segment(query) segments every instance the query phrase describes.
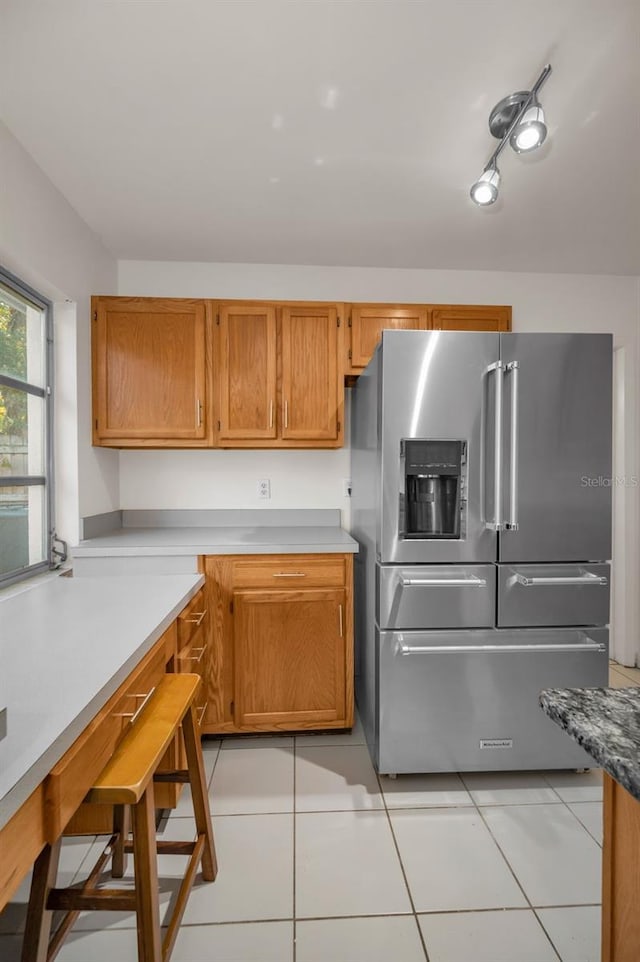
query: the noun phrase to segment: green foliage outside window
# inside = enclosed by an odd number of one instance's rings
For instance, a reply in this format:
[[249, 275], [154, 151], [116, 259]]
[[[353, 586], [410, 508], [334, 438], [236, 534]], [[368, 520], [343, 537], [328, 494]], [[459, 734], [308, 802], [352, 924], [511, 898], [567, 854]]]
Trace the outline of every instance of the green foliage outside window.
[[[27, 351], [26, 338], [27, 328], [25, 312], [11, 306], [0, 299], [0, 371], [20, 379], [27, 379]], [[27, 410], [26, 395], [21, 391], [9, 390], [0, 386], [0, 436], [12, 436], [26, 439], [27, 432]]]

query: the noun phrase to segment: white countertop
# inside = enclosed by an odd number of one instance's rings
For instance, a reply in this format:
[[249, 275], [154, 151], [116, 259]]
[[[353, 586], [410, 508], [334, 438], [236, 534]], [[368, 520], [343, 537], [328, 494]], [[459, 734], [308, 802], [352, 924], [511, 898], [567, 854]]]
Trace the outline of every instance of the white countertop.
[[3, 694], [7, 707], [7, 736], [0, 740], [0, 829], [14, 814], [163, 633], [204, 582], [202, 574], [164, 576], [53, 578], [13, 595], [0, 596], [0, 666]]
[[148, 528], [124, 527], [80, 542], [73, 550], [73, 558], [98, 557], [170, 555], [197, 555], [295, 553], [356, 553], [359, 545], [342, 527], [329, 525], [247, 526], [160, 527]]

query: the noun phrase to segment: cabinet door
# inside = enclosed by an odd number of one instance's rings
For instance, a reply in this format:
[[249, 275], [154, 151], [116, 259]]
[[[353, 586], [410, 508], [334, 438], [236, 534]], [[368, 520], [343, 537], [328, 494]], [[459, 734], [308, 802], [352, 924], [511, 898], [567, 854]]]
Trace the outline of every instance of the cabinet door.
[[345, 641], [346, 607], [345, 592], [336, 588], [298, 591], [251, 591], [234, 593], [235, 713], [237, 725], [265, 729], [322, 727], [322, 723], [336, 723], [346, 718], [346, 645]]
[[124, 439], [131, 442], [157, 439], [160, 447], [162, 441], [206, 441], [206, 307], [203, 301], [177, 299], [104, 297], [93, 300], [94, 332], [94, 438], [96, 442]]
[[282, 307], [282, 440], [338, 440], [341, 431], [343, 387], [339, 382], [338, 353], [338, 319], [336, 307], [319, 306]]
[[439, 305], [431, 308], [431, 328], [438, 330], [477, 331], [511, 331], [511, 306], [440, 305]]
[[218, 436], [220, 440], [247, 439], [267, 439], [276, 437], [276, 315], [274, 306], [221, 304], [219, 311], [218, 323], [219, 333], [219, 388], [220, 404]]
[[426, 329], [428, 325], [428, 307], [419, 305], [355, 304], [351, 307], [350, 324], [351, 330], [350, 369], [359, 371], [367, 365], [372, 356], [383, 329]]

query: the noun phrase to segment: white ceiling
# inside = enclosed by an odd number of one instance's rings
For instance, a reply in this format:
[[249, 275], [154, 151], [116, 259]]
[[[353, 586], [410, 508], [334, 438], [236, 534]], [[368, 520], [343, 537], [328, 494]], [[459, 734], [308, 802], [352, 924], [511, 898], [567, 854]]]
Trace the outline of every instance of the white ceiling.
[[[0, 0], [0, 117], [117, 258], [336, 265], [640, 274], [640, 0], [278, 0]], [[478, 209], [467, 194], [497, 143], [487, 131], [488, 112], [505, 94], [530, 87], [546, 61], [554, 70], [540, 94], [550, 129], [546, 144], [530, 157], [518, 157], [507, 147], [500, 159], [503, 182], [499, 201], [489, 209]]]

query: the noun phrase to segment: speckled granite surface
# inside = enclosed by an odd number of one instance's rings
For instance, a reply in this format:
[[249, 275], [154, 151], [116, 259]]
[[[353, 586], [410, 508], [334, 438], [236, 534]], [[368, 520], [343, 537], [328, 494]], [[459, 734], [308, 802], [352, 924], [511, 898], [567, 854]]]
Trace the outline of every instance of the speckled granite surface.
[[609, 775], [622, 785], [630, 794], [640, 801], [640, 688], [595, 688], [591, 689], [546, 689], [541, 692], [540, 701], [543, 711], [577, 741]]

